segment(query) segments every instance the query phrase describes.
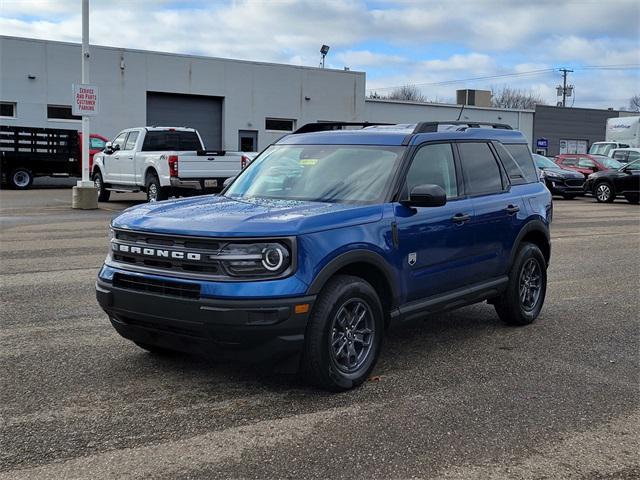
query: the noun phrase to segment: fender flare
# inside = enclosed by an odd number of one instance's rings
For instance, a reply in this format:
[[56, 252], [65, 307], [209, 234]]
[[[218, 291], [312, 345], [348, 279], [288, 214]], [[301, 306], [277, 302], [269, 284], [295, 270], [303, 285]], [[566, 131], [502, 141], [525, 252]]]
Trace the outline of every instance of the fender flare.
[[351, 264], [360, 263], [364, 263], [372, 265], [382, 272], [391, 290], [392, 297], [396, 302], [399, 297], [398, 285], [393, 270], [386, 261], [380, 254], [364, 249], [354, 249], [339, 255], [334, 258], [326, 265], [321, 270], [308, 288], [308, 295], [317, 295], [329, 279], [337, 272], [341, 269]]
[[543, 234], [546, 240], [548, 246], [549, 252], [548, 258], [546, 258], [548, 264], [549, 264], [551, 252], [551, 243], [549, 229], [542, 220], [534, 219], [525, 224], [517, 236], [514, 242], [509, 261], [509, 268], [511, 268], [517, 252], [525, 236], [532, 232], [537, 232]]

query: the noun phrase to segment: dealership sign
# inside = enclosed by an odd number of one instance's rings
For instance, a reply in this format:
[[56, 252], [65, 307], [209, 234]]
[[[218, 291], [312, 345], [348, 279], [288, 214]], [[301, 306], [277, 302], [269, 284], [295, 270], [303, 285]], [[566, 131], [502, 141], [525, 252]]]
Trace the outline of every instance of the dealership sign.
[[98, 89], [96, 86], [83, 84], [73, 84], [73, 96], [72, 111], [73, 115], [82, 116], [93, 116], [97, 114], [99, 110], [99, 98]]
[[537, 148], [548, 148], [548, 139], [544, 138], [538, 138], [536, 144]]

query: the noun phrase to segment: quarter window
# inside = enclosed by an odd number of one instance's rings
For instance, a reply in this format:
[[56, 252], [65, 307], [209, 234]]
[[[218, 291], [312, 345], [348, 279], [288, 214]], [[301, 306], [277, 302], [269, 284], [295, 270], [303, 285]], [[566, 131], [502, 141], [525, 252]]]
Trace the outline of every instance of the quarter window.
[[[529, 148], [526, 144], [512, 144], [510, 145], [504, 145], [515, 161], [516, 165], [513, 165], [513, 161], [502, 161], [513, 184], [524, 183], [533, 183], [538, 181], [538, 175]], [[522, 180], [518, 180], [519, 176], [521, 176]]]
[[458, 146], [461, 156], [461, 162], [465, 183], [466, 193], [470, 195], [479, 195], [497, 193], [503, 190], [502, 178], [499, 166], [488, 144], [484, 143], [460, 143]]
[[441, 186], [447, 194], [447, 198], [458, 197], [458, 192], [454, 159], [451, 144], [430, 144], [422, 147], [417, 151], [407, 175], [407, 194], [416, 186], [426, 184], [433, 184]]

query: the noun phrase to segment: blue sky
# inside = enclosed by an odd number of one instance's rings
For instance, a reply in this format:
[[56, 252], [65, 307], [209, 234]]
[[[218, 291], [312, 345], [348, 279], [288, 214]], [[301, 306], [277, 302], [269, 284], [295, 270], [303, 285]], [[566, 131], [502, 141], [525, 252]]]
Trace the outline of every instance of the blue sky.
[[[319, 63], [319, 47], [324, 43], [331, 45], [326, 66], [367, 72], [367, 88], [383, 94], [400, 85], [418, 84], [427, 99], [452, 102], [457, 88], [500, 88], [505, 85], [534, 91], [552, 105], [557, 101], [555, 87], [561, 79], [558, 67], [574, 68], [569, 81], [575, 85], [575, 107], [624, 107], [632, 95], [640, 93], [640, 3], [636, 0], [581, 1], [467, 0], [444, 1], [376, 0], [363, 1], [305, 0], [166, 1], [162, 0], [91, 0], [91, 42], [95, 44], [315, 66]], [[80, 0], [0, 0], [0, 34], [68, 41], [80, 41]], [[472, 81], [476, 77], [496, 77]]]

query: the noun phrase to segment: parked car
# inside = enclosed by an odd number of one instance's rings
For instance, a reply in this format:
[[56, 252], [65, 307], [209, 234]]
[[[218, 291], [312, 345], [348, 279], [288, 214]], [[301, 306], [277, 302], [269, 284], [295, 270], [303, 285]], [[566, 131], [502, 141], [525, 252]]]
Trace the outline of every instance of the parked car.
[[[15, 189], [26, 189], [31, 186], [35, 177], [45, 176], [72, 177], [82, 175], [81, 148], [83, 137], [81, 132], [73, 130], [1, 125], [0, 130], [0, 161], [1, 183], [6, 184]], [[93, 133], [90, 137], [90, 165], [92, 164], [94, 155], [103, 150], [107, 141], [106, 137]]]
[[119, 133], [112, 142], [107, 143], [103, 152], [96, 156], [92, 172], [92, 178], [98, 190], [98, 201], [109, 201], [111, 191], [146, 191], [148, 201], [153, 202], [167, 199], [173, 195], [187, 195], [195, 193], [218, 192], [222, 189], [225, 180], [236, 175], [250, 162], [253, 154], [245, 152], [206, 151], [199, 134], [195, 129], [180, 127], [143, 127], [126, 129]]
[[638, 204], [640, 199], [640, 160], [636, 160], [623, 166], [616, 170], [600, 171], [589, 175], [585, 183], [585, 190], [593, 193], [598, 202], [606, 203], [613, 202], [618, 195], [624, 196], [627, 201], [634, 204]]
[[96, 297], [119, 334], [152, 353], [179, 351], [261, 362], [276, 361], [304, 370], [307, 379], [327, 390], [345, 390], [365, 382], [379, 357], [385, 328], [432, 313], [484, 301], [494, 305], [499, 317], [510, 325], [529, 325], [543, 309], [550, 252], [549, 227], [552, 213], [551, 194], [539, 180], [531, 154], [512, 156], [508, 151], [529, 152], [525, 135], [504, 125], [482, 128], [454, 122], [456, 130], [440, 131], [438, 123], [429, 122], [393, 129], [371, 126], [357, 130], [334, 130], [342, 123], [321, 123], [284, 137], [263, 151], [219, 196], [182, 199], [129, 208], [113, 220], [110, 253], [97, 277]]
[[640, 148], [620, 148], [611, 151], [611, 157], [617, 161], [623, 164], [629, 163], [634, 161], [640, 159]]
[[584, 175], [578, 172], [568, 169], [561, 168], [561, 167], [548, 158], [538, 154], [532, 154], [536, 165], [541, 172], [541, 177], [550, 192], [555, 195], [560, 195], [567, 199], [572, 199], [579, 195], [584, 195]]
[[603, 155], [581, 154], [561, 154], [555, 157], [555, 163], [563, 168], [569, 169], [580, 172], [585, 178], [592, 173], [599, 171], [604, 171], [612, 169], [617, 169], [622, 166], [619, 162], [609, 157]]

